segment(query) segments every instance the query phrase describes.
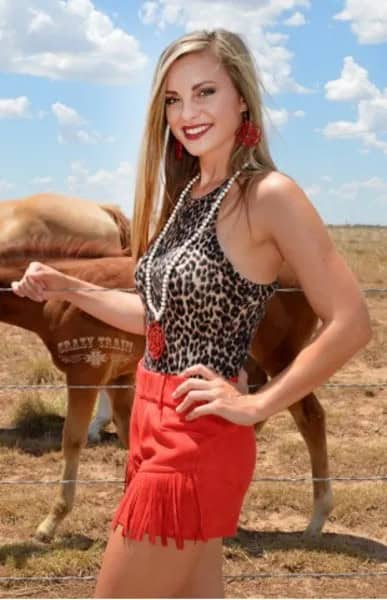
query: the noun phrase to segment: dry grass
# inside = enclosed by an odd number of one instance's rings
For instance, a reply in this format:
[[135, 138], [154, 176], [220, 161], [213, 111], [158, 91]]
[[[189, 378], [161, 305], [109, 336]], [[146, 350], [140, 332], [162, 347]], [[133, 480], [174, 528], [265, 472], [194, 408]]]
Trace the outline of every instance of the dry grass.
[[[311, 512], [312, 492], [310, 483], [268, 483], [252, 482], [244, 503], [238, 535], [224, 540], [224, 572], [226, 576], [245, 574], [351, 573], [387, 571], [387, 519], [385, 507], [386, 482], [333, 482], [335, 506], [321, 538], [309, 539], [302, 535]], [[39, 576], [96, 575], [106, 541], [111, 518], [121, 495], [122, 485], [79, 486], [75, 506], [71, 516], [65, 520], [51, 545], [37, 543], [33, 537], [36, 527], [48, 510], [56, 488], [52, 486], [0, 486], [0, 576]], [[12, 392], [4, 390], [0, 394], [2, 436], [0, 440], [0, 479], [58, 479], [61, 467], [60, 432], [65, 412], [65, 395], [61, 392]], [[386, 474], [386, 441], [387, 389], [370, 387], [359, 389], [318, 389], [318, 395], [326, 410], [330, 467], [333, 476]], [[376, 577], [336, 579], [326, 577], [226, 579], [227, 597], [368, 597], [381, 598], [386, 596], [387, 577]], [[310, 476], [309, 456], [289, 414], [281, 413], [269, 421], [258, 436], [259, 457], [255, 477]], [[50, 383], [63, 381], [62, 376], [50, 363], [39, 339], [31, 333], [0, 324], [2, 334], [0, 383]], [[363, 287], [384, 286], [387, 279], [387, 230], [380, 228], [335, 228], [330, 229], [334, 240], [356, 273]], [[366, 349], [353, 358], [331, 381], [387, 382], [387, 304], [385, 295], [368, 295], [368, 299], [375, 336]], [[81, 479], [122, 479], [127, 452], [111, 434], [102, 445], [86, 448], [83, 453], [80, 474]], [[0, 586], [0, 597], [87, 597], [93, 594], [94, 582], [70, 582], [62, 583], [16, 583]], [[22, 434], [4, 435], [16, 425], [23, 430]]]
[[23, 437], [40, 437], [49, 432], [61, 432], [63, 425], [63, 418], [58, 413], [58, 409], [52, 406], [56, 401], [44, 399], [41, 393], [34, 391], [23, 393], [23, 398], [16, 406], [13, 422], [15, 426], [19, 429], [20, 433]]
[[25, 382], [30, 385], [54, 384], [62, 382], [64, 379], [63, 374], [53, 365], [51, 359], [46, 355], [36, 355], [28, 357], [27, 364], [28, 367], [25, 372]]

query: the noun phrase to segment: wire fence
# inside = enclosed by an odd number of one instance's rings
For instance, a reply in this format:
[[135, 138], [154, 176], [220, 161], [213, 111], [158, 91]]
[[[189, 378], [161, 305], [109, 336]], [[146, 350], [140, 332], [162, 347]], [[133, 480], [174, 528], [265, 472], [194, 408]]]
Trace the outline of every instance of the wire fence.
[[[294, 572], [263, 572], [229, 575], [224, 575], [224, 579], [231, 582], [236, 580], [276, 578], [281, 579], [308, 578], [334, 578], [340, 579], [378, 577], [387, 577], [387, 571], [330, 572], [316, 572], [312, 571]], [[265, 477], [253, 478], [251, 482], [262, 483], [284, 483], [339, 482], [387, 482], [387, 475], [376, 475], [374, 476], [336, 476], [323, 478], [311, 477]], [[96, 575], [84, 576], [70, 575], [72, 576], [20, 576], [0, 577], [0, 584], [28, 582], [51, 583], [79, 582], [96, 581]], [[135, 388], [135, 385], [120, 385], [116, 384], [102, 385], [93, 385], [41, 384], [37, 385], [5, 384], [0, 386], [1, 390], [53, 389], [51, 390], [68, 389], [108, 389]], [[105, 480], [73, 480], [0, 480], [0, 486], [27, 485], [54, 485], [74, 483], [83, 485], [124, 484], [124, 480], [117, 479]], [[382, 381], [377, 383], [347, 383], [341, 382], [324, 384], [320, 387], [333, 388], [387, 388], [387, 382]], [[136, 292], [136, 288], [84, 288], [84, 291], [97, 292], [114, 290], [128, 292]], [[364, 288], [362, 293], [387, 293], [387, 288]], [[282, 292], [302, 292], [302, 288], [277, 288]], [[10, 287], [0, 287], [0, 292], [7, 292], [14, 291]], [[64, 288], [57, 291], [76, 291], [78, 288]], [[257, 388], [254, 385], [247, 388]]]
[[[107, 389], [135, 389], [135, 384], [108, 384], [104, 385], [100, 384], [71, 384], [69, 385], [65, 384], [0, 384], [0, 390], [25, 390], [30, 389], [34, 390], [41, 389], [47, 390], [52, 389], [98, 389], [102, 390]], [[323, 384], [318, 387], [337, 388], [387, 388], [387, 382], [382, 381], [378, 383], [338, 383]], [[252, 389], [258, 387], [255, 385], [249, 385], [247, 389]]]
[[[350, 476], [316, 477], [266, 477], [252, 478], [251, 482], [268, 483], [300, 483], [329, 482], [333, 481], [340, 482], [354, 482], [387, 481], [387, 475], [377, 475], [373, 476]], [[17, 485], [53, 485], [74, 483], [84, 485], [125, 484], [124, 480], [118, 479], [97, 479], [93, 480], [69, 479], [63, 480], [59, 479], [51, 480], [32, 480], [28, 479], [24, 480], [12, 479], [7, 480], [0, 480], [0, 485], [8, 486]]]
[[[83, 287], [81, 291], [92, 292], [108, 292], [113, 290], [118, 291], [137, 293], [136, 287], [120, 287], [108, 288], [104, 287], [98, 288], [91, 288]], [[387, 293], [387, 288], [372, 288], [362, 288], [361, 290], [363, 294], [370, 293]], [[303, 292], [303, 289], [298, 287], [279, 287], [276, 292]], [[79, 288], [75, 287], [67, 287], [65, 288], [57, 288], [54, 292], [79, 291]], [[0, 292], [13, 292], [13, 289], [10, 287], [0, 287]]]
[[[305, 571], [303, 572], [291, 572], [287, 573], [277, 572], [261, 572], [245, 574], [225, 575], [223, 577], [231, 582], [234, 580], [274, 578], [283, 578], [287, 579], [296, 578], [354, 578], [377, 577], [383, 577], [387, 576], [387, 571], [337, 572], [323, 572]], [[17, 582], [22, 582], [59, 583], [74, 581], [96, 581], [96, 575], [90, 575], [88, 576], [26, 576], [0, 577], [0, 583]]]

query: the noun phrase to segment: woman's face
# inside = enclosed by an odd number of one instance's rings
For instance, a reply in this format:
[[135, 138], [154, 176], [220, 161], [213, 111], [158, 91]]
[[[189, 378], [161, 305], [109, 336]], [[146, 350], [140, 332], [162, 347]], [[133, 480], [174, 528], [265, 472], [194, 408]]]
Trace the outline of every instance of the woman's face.
[[[247, 106], [234, 87], [225, 69], [211, 51], [203, 51], [185, 55], [175, 61], [167, 73], [165, 102], [166, 118], [173, 134], [184, 146], [189, 153], [194, 156], [201, 156], [221, 150], [231, 150], [235, 142], [235, 133], [242, 120], [241, 112], [247, 110]], [[190, 134], [190, 130], [199, 126], [206, 131], [195, 139], [195, 130]]]

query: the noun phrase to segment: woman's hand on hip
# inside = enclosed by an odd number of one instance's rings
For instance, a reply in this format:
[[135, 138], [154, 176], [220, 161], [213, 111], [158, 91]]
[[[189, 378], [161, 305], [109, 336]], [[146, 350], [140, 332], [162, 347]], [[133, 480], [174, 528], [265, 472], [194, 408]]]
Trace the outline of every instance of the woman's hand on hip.
[[[182, 412], [193, 406], [197, 402], [207, 402], [193, 408], [185, 417], [186, 420], [191, 420], [201, 416], [213, 414], [224, 418], [236, 424], [249, 426], [257, 423], [257, 397], [248, 394], [247, 375], [245, 371], [239, 373], [239, 380], [234, 384], [205, 365], [197, 364], [184, 369], [179, 375], [188, 378], [176, 388], [172, 395], [175, 400], [184, 394], [186, 396], [176, 408], [177, 412]], [[199, 379], [189, 376], [200, 375], [205, 379]]]

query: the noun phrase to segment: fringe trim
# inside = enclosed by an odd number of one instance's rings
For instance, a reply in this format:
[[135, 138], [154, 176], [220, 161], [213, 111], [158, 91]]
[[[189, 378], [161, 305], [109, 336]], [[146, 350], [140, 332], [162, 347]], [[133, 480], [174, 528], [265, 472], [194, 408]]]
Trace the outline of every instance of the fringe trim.
[[133, 463], [130, 457], [127, 460], [125, 471], [124, 488], [124, 492], [125, 494], [126, 490], [135, 474], [136, 471]]
[[[113, 530], [118, 524], [122, 525], [122, 535], [140, 541], [147, 532], [150, 542], [155, 543], [156, 536], [161, 536], [162, 545], [168, 545], [167, 538], [171, 537], [175, 539], [177, 549], [184, 549], [184, 539], [189, 539], [207, 541], [203, 533], [203, 526], [194, 473], [185, 472], [154, 472], [138, 471], [133, 478], [134, 468], [128, 463], [127, 476], [128, 485], [125, 494], [120, 503], [112, 522]], [[184, 532], [188, 530], [188, 535]]]

